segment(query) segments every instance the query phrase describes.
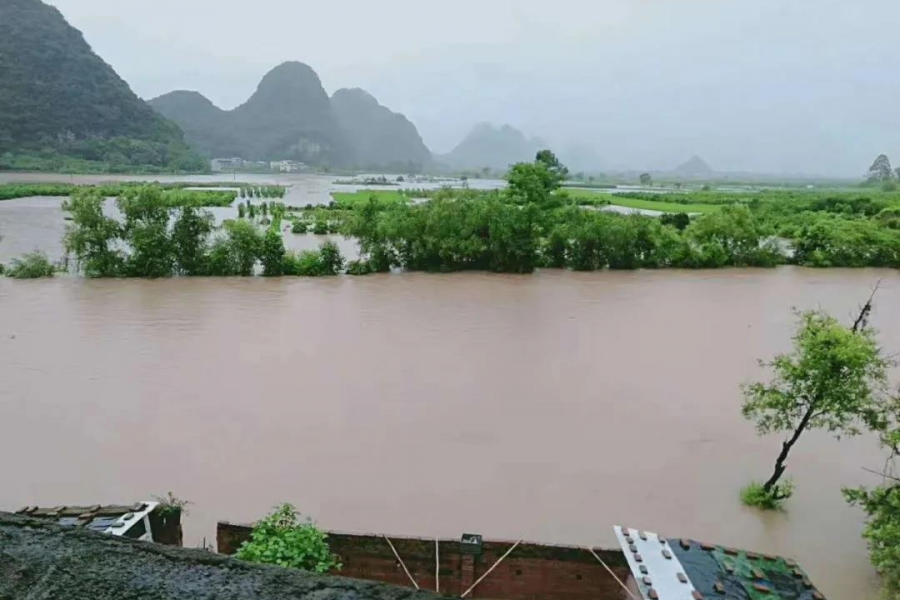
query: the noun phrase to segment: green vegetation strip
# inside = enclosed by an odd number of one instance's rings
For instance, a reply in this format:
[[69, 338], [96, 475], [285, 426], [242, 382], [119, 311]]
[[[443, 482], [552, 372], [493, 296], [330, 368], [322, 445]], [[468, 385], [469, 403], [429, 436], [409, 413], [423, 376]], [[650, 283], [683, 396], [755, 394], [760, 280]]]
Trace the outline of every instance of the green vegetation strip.
[[331, 195], [338, 207], [345, 208], [352, 208], [361, 204], [366, 204], [372, 197], [376, 198], [379, 202], [389, 204], [406, 204], [410, 199], [403, 191], [387, 190], [361, 190], [354, 192], [332, 192]]
[[722, 205], [706, 204], [684, 204], [662, 201], [645, 200], [616, 195], [611, 195], [610, 200], [611, 205], [619, 206], [636, 209], [657, 211], [665, 213], [695, 213], [702, 214], [716, 212], [720, 210]]
[[237, 192], [217, 189], [184, 189], [188, 187], [214, 187], [206, 184], [180, 183], [174, 184], [151, 184], [139, 182], [127, 182], [118, 184], [85, 185], [65, 184], [8, 184], [0, 185], [0, 200], [7, 200], [41, 196], [54, 197], [68, 197], [82, 190], [90, 190], [104, 197], [121, 197], [146, 187], [162, 190], [163, 202], [169, 206], [218, 207], [231, 205], [237, 196]]

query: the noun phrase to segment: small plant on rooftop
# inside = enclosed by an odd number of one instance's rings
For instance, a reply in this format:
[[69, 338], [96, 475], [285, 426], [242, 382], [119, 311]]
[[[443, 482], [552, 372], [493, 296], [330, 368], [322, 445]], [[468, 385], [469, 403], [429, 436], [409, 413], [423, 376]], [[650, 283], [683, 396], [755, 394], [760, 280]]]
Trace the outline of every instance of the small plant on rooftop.
[[158, 512], [164, 516], [179, 514], [188, 514], [187, 507], [191, 502], [177, 497], [170, 491], [164, 496], [155, 496], [153, 497], [155, 501], [159, 502]]
[[787, 477], [786, 479], [774, 485], [771, 490], [767, 490], [763, 484], [758, 482], [752, 482], [741, 490], [741, 500], [745, 505], [766, 510], [779, 510], [783, 508], [783, 502], [791, 497], [794, 490], [793, 480]]
[[327, 534], [321, 530], [309, 519], [303, 520], [292, 505], [287, 503], [278, 507], [270, 514], [255, 524], [249, 541], [243, 543], [235, 556], [240, 559], [252, 562], [265, 563], [319, 573], [340, 569], [339, 557], [332, 553], [327, 542]]

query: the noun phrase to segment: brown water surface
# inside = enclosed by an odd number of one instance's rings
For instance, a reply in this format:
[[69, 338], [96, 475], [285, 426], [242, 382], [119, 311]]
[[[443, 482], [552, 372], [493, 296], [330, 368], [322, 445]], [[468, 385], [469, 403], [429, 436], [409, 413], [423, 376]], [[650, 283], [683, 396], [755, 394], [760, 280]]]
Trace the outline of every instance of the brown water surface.
[[749, 271], [598, 273], [543, 272], [530, 276], [408, 274], [322, 280], [218, 279], [146, 281], [89, 281], [73, 277], [24, 282], [0, 279], [0, 507], [132, 501], [171, 490], [194, 503], [186, 520], [188, 544], [213, 540], [216, 520], [251, 521], [279, 502], [290, 501], [328, 528], [426, 536], [477, 532], [493, 537], [561, 543], [611, 545], [614, 523], [797, 557], [829, 599], [875, 598], [877, 585], [860, 535], [861, 515], [841, 499], [840, 486], [875, 482], [860, 468], [881, 464], [876, 442], [866, 437], [840, 441], [816, 433], [803, 437], [788, 463], [798, 488], [785, 513], [763, 515], [739, 505], [738, 491], [748, 480], [768, 476], [780, 438], [759, 438], [739, 414], [739, 383], [761, 375], [755, 360], [788, 348], [793, 307], [822, 307], [845, 319], [878, 277], [885, 278], [873, 319], [886, 349], [900, 349], [900, 275], [892, 271], [779, 269]]

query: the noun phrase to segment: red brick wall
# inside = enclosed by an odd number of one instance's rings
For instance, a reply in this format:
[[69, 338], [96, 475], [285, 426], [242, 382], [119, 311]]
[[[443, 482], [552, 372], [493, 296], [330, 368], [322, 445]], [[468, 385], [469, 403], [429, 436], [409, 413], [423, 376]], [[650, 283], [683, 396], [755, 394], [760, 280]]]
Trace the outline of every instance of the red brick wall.
[[[620, 586], [585, 548], [522, 543], [467, 597], [512, 600], [618, 600], [625, 597]], [[343, 567], [338, 574], [348, 577], [378, 581], [405, 586], [412, 586], [383, 536], [330, 533], [328, 538], [332, 551], [341, 556]], [[472, 569], [468, 574], [463, 564], [468, 556], [460, 553], [459, 540], [439, 540], [440, 558], [439, 576], [441, 593], [459, 596], [509, 549], [513, 542], [484, 541], [482, 555], [471, 557]], [[422, 589], [435, 591], [435, 540], [408, 538], [390, 539], [412, 575]], [[250, 529], [246, 526], [219, 523], [217, 531], [218, 552], [231, 555], [249, 535]], [[603, 559], [623, 582], [628, 580], [630, 574], [623, 555], [619, 550], [596, 550]]]

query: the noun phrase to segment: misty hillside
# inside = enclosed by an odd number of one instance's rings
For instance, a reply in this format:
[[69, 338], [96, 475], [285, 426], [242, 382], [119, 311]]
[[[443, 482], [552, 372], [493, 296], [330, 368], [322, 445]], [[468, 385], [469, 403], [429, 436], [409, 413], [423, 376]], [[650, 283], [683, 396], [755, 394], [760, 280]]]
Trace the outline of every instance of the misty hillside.
[[532, 160], [537, 152], [546, 145], [538, 138], [527, 139], [522, 132], [509, 125], [495, 127], [488, 123], [480, 123], [449, 153], [439, 157], [439, 161], [450, 168], [465, 170], [478, 170], [488, 167], [495, 170], [505, 170], [510, 164]]
[[310, 66], [297, 62], [286, 62], [276, 67], [264, 76], [255, 92], [245, 103], [231, 111], [223, 111], [197, 92], [176, 91], [151, 100], [150, 105], [183, 128], [188, 140], [197, 150], [210, 157], [238, 156], [250, 160], [269, 160], [292, 159], [318, 166], [383, 166], [414, 163], [420, 167], [430, 161], [430, 154], [412, 123], [384, 107], [362, 90], [340, 90], [329, 99], [316, 72]]
[[179, 127], [160, 116], [138, 97], [110, 66], [94, 53], [79, 31], [68, 24], [57, 9], [38, 0], [1, 0], [0, 5], [0, 154], [7, 152], [17, 156], [33, 153], [42, 157], [53, 155], [106, 163], [112, 168], [141, 165], [167, 166], [186, 169], [202, 168], [204, 163], [186, 147]]
[[694, 154], [689, 160], [675, 168], [672, 173], [677, 176], [689, 179], [709, 179], [714, 175], [714, 171], [703, 159]]
[[396, 113], [378, 103], [375, 98], [362, 89], [340, 89], [332, 95], [331, 104], [341, 128], [353, 147], [355, 158], [355, 163], [361, 167], [382, 166], [397, 166], [410, 165], [409, 171], [419, 170], [431, 162], [431, 153], [425, 145], [415, 126], [404, 115]]
[[297, 62], [287, 62], [276, 67], [264, 76], [253, 95], [242, 105], [230, 111], [223, 111], [197, 92], [175, 91], [149, 101], [150, 105], [163, 115], [179, 124], [184, 129], [188, 143], [209, 157], [223, 157], [238, 156], [252, 160], [294, 159], [312, 164], [342, 164], [350, 151], [331, 109], [329, 99], [316, 73], [307, 65]]

